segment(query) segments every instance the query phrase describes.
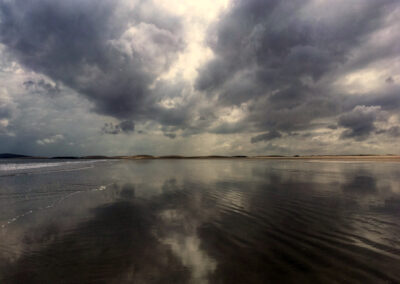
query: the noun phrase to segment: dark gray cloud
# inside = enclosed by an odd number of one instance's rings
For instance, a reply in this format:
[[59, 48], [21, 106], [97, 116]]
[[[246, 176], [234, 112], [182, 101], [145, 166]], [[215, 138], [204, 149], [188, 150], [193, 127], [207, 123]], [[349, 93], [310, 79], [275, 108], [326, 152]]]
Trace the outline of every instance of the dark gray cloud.
[[237, 122], [233, 123], [226, 122], [218, 125], [218, 126], [211, 129], [210, 128], [210, 132], [218, 134], [229, 134], [241, 132], [245, 130], [246, 126], [247, 125], [241, 122]]
[[380, 106], [384, 110], [395, 113], [399, 110], [400, 106], [400, 85], [391, 85], [391, 84], [385, 88], [380, 89], [376, 91], [347, 96], [342, 95], [338, 95], [336, 104], [341, 106], [341, 110], [348, 111], [358, 105], [373, 106]]
[[171, 139], [175, 139], [176, 138], [176, 134], [174, 133], [164, 133], [164, 137], [165, 136]]
[[[156, 5], [156, 0], [72, 0], [68, 1], [50, 0], [0, 0], [0, 84], [0, 146], [7, 151], [25, 150], [42, 154], [46, 151], [35, 142], [59, 134], [66, 135], [61, 151], [86, 154], [88, 145], [101, 145], [91, 151], [105, 151], [110, 144], [119, 143], [121, 151], [167, 151], [190, 149], [203, 153], [205, 146], [212, 151], [242, 151], [248, 148], [250, 153], [295, 153], [319, 151], [345, 151], [349, 153], [359, 149], [368, 152], [369, 139], [380, 139], [383, 144], [370, 149], [382, 151], [399, 136], [400, 93], [397, 58], [400, 51], [400, 25], [397, 19], [400, 3], [394, 0], [317, 1], [309, 0], [278, 1], [272, 0], [233, 0], [204, 35], [213, 55], [197, 53], [204, 48], [198, 41], [189, 42], [207, 20], [188, 10], [187, 15], [173, 16]], [[132, 137], [136, 143], [126, 143], [127, 135], [115, 135], [135, 132], [144, 134]], [[160, 130], [164, 136], [175, 140], [158, 145]], [[204, 143], [197, 145], [201, 139], [187, 137], [206, 133]], [[187, 71], [197, 69], [199, 75], [194, 79]], [[179, 147], [175, 145], [193, 142], [194, 147]], [[195, 64], [186, 69], [180, 73], [183, 64]], [[212, 58], [201, 66], [196, 65], [206, 58]], [[53, 127], [44, 127], [50, 120]], [[48, 145], [55, 151], [57, 144]]]
[[102, 128], [102, 133], [107, 134], [112, 134], [114, 135], [122, 133], [130, 133], [134, 131], [135, 127], [134, 122], [130, 120], [126, 120], [124, 121], [123, 121], [118, 124], [109, 123], [105, 123], [103, 127]]
[[269, 141], [278, 138], [282, 137], [281, 133], [275, 130], [262, 134], [256, 136], [251, 138], [251, 143], [257, 143], [263, 141]]
[[378, 134], [385, 134], [391, 137], [395, 138], [400, 137], [400, 126], [392, 126], [392, 127], [385, 129], [380, 129], [375, 133]]
[[376, 128], [374, 122], [379, 119], [380, 113], [380, 107], [373, 106], [369, 107], [363, 106], [357, 106], [350, 112], [343, 115], [339, 118], [338, 125], [347, 128], [347, 130], [343, 131], [340, 138], [353, 138], [360, 141], [366, 139]]
[[392, 126], [394, 127], [390, 127], [387, 131], [388, 134], [393, 137], [400, 137], [400, 126]]
[[[3, 91], [0, 88], [0, 120], [3, 119], [10, 119], [15, 111], [15, 107], [16, 108], [14, 103], [11, 99], [7, 92]], [[0, 124], [0, 128], [3, 128], [3, 130], [5, 126]]]
[[[148, 116], [146, 108], [154, 102], [149, 87], [160, 73], [166, 70], [177, 55], [184, 48], [179, 20], [157, 9], [151, 1], [138, 1], [134, 8], [130, 10], [120, 1], [105, 0], [95, 1], [53, 1], [47, 0], [31, 1], [17, 0], [15, 1], [0, 1], [0, 42], [4, 44], [9, 52], [24, 66], [38, 73], [45, 74], [56, 82], [60, 82], [82, 94], [94, 103], [94, 110], [98, 113], [112, 116], [122, 120], [140, 116]], [[44, 83], [41, 87], [47, 88]], [[151, 9], [151, 13], [145, 12]]]
[[338, 127], [336, 124], [331, 124], [326, 127], [329, 129], [336, 130]]
[[12, 108], [5, 104], [2, 104], [0, 100], [0, 119], [7, 118], [11, 117], [12, 113]]
[[43, 79], [39, 79], [41, 80], [29, 80], [24, 82], [23, 85], [26, 89], [30, 91], [39, 93], [43, 93], [50, 96], [54, 96], [59, 94], [61, 90], [61, 89], [58, 83], [54, 84]]
[[[331, 88], [330, 82], [322, 79], [333, 74], [348, 62], [355, 48], [365, 43], [369, 36], [386, 25], [386, 17], [398, 3], [392, 0], [360, 2], [356, 4], [340, 2], [333, 4], [326, 3], [319, 6], [315, 2], [304, 0], [290, 1], [242, 0], [233, 2], [232, 8], [210, 30], [208, 43], [216, 56], [201, 68], [196, 84], [196, 88], [211, 97], [216, 97], [219, 105], [239, 105], [246, 102], [249, 106], [245, 123], [254, 130], [275, 130], [288, 131], [311, 128], [311, 121], [320, 118], [333, 116], [352, 109], [361, 102], [354, 101], [347, 106], [342, 104], [344, 95]], [[385, 52], [376, 52], [375, 58], [385, 58]]]
[[385, 82], [389, 84], [394, 83], [395, 82], [392, 76], [390, 76], [386, 78]]

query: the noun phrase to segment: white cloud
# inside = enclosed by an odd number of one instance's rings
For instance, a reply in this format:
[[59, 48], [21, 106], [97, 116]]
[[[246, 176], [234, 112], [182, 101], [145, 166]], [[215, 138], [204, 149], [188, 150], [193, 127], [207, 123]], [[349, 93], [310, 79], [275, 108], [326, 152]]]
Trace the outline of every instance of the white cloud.
[[170, 69], [159, 78], [164, 79], [170, 79], [175, 77], [178, 75], [189, 81], [193, 81], [197, 75], [197, 69], [208, 60], [212, 58], [213, 54], [209, 47], [205, 43], [206, 34], [210, 24], [217, 20], [220, 13], [228, 7], [230, 0], [208, 0], [196, 1], [164, 0], [155, 0], [155, 3], [164, 9], [178, 16], [182, 19], [185, 30], [185, 37], [187, 44], [186, 50], [182, 53]]
[[58, 142], [64, 140], [64, 136], [62, 134], [59, 134], [46, 138], [39, 140], [35, 141], [40, 145], [53, 144]]

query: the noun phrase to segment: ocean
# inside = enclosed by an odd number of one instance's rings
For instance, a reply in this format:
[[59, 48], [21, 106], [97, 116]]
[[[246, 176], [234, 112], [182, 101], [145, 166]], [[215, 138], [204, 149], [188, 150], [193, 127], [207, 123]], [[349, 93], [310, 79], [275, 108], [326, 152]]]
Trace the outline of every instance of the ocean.
[[400, 283], [400, 163], [372, 161], [211, 159], [207, 160], [68, 160], [10, 159], [0, 161], [0, 283], [272, 283], [290, 282], [331, 283], [335, 282]]

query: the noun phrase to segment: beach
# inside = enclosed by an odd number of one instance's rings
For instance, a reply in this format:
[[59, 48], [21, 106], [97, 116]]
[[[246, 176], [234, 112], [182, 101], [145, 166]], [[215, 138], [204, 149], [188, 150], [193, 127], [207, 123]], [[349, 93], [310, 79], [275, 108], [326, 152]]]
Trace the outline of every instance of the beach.
[[141, 283], [177, 282], [182, 283], [255, 283], [283, 281], [350, 282], [400, 282], [400, 229], [399, 217], [400, 201], [400, 165], [395, 157], [373, 160], [360, 157], [356, 159], [322, 157], [318, 159], [279, 158], [202, 159], [82, 160], [40, 160], [0, 161], [0, 283], [59, 283], [60, 279], [65, 283]]

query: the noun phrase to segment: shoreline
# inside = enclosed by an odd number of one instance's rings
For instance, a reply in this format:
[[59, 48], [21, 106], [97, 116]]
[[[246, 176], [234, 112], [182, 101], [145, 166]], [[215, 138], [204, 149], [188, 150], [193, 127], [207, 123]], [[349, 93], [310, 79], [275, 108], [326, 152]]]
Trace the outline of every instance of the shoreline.
[[334, 156], [328, 155], [317, 155], [313, 156], [248, 156], [244, 157], [216, 156], [218, 157], [212, 156], [180, 157], [166, 157], [162, 156], [158, 157], [157, 156], [151, 157], [143, 157], [129, 156], [121, 157], [118, 159], [129, 160], [229, 160], [292, 160], [315, 160], [348, 161], [381, 161], [396, 162], [400, 162], [400, 156], [394, 155], [390, 156], [366, 155], [359, 156], [343, 155]]
[[0, 154], [0, 159], [18, 160], [23, 159], [28, 159], [61, 160], [59, 159], [68, 160], [97, 160], [101, 159], [108, 160], [118, 159], [123, 160], [207, 160], [219, 160], [223, 159], [238, 160], [330, 160], [353, 161], [393, 161], [400, 162], [400, 155], [306, 155], [302, 156], [298, 155], [291, 156], [271, 155], [246, 156], [242, 155], [238, 156], [221, 156], [217, 155], [203, 156], [183, 156], [175, 155], [161, 156], [143, 155], [121, 156], [85, 156], [77, 157], [71, 156], [49, 157], [45, 157], [25, 156], [10, 154]]

